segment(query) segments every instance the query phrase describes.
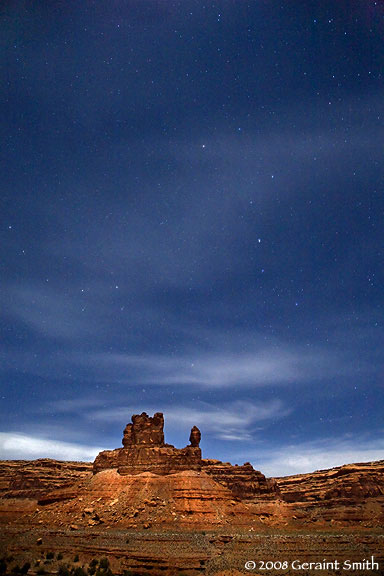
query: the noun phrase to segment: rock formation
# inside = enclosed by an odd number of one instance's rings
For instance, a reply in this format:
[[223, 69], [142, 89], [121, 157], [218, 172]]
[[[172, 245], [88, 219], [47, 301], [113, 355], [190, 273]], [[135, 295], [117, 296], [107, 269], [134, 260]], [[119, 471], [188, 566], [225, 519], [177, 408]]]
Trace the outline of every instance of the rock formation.
[[83, 462], [62, 462], [50, 459], [39, 459], [32, 461], [0, 461], [0, 524], [13, 520], [28, 512], [35, 510], [38, 500], [45, 497], [52, 492], [65, 492], [68, 497], [68, 491], [72, 490], [72, 494], [76, 495], [79, 484], [92, 473], [92, 464]]
[[95, 460], [93, 470], [95, 474], [105, 469], [116, 469], [120, 475], [133, 475], [148, 471], [160, 475], [166, 475], [186, 470], [200, 471], [201, 467], [201, 451], [199, 444], [201, 435], [199, 429], [194, 425], [190, 437], [190, 445], [180, 449], [164, 442], [164, 418], [162, 413], [157, 413], [151, 418], [144, 412], [140, 415], [132, 415], [132, 422], [125, 427], [122, 443], [123, 448], [101, 452]]
[[202, 458], [200, 447], [201, 434], [196, 425], [191, 429], [188, 446], [180, 449], [164, 442], [164, 418], [160, 412], [151, 417], [144, 413], [134, 416], [125, 429], [122, 448], [101, 452], [93, 464], [49, 460], [0, 462], [0, 523], [12, 521], [40, 507], [36, 522], [68, 522], [72, 514], [77, 525], [96, 525], [99, 520], [93, 517], [89, 519], [87, 509], [94, 508], [99, 518], [110, 525], [132, 526], [147, 524], [150, 520], [154, 524], [169, 525], [177, 521], [181, 525], [196, 526], [202, 523], [240, 525], [258, 518], [268, 526], [335, 525], [374, 527], [384, 524], [384, 461], [342, 466], [338, 468], [283, 478], [268, 479], [248, 463], [234, 466], [227, 462]]
[[292, 509], [297, 520], [306, 523], [328, 523], [337, 525], [382, 526], [384, 522], [384, 460], [373, 462], [350, 464], [327, 470], [321, 470], [308, 474], [300, 474], [288, 477], [276, 478], [283, 499]]
[[[171, 445], [164, 442], [164, 418], [162, 413], [156, 413], [152, 418], [143, 412], [141, 415], [132, 415], [132, 422], [125, 427], [122, 443], [124, 448], [100, 452], [94, 463], [93, 469], [94, 475], [106, 470], [114, 470], [122, 476], [131, 476], [147, 472], [161, 476], [173, 474], [185, 471], [202, 471], [220, 485], [229, 490], [230, 498], [236, 498], [240, 500], [249, 501], [256, 499], [264, 501], [272, 501], [280, 498], [280, 492], [275, 480], [269, 480], [260, 472], [255, 470], [249, 462], [241, 466], [235, 466], [215, 460], [203, 460], [201, 456], [201, 450], [199, 446], [201, 438], [200, 430], [195, 426], [191, 429], [189, 445], [182, 449], [178, 449]], [[63, 495], [57, 495], [62, 499]]]
[[[232, 567], [244, 568], [244, 561], [252, 557], [252, 549], [268, 555], [263, 557], [280, 563], [282, 549], [287, 560], [300, 558], [315, 562], [324, 557], [335, 558], [342, 554], [357, 561], [374, 555], [380, 566], [384, 565], [382, 530], [384, 523], [384, 461], [351, 465], [283, 478], [268, 479], [248, 462], [240, 466], [214, 460], [202, 459], [199, 446], [201, 435], [197, 427], [192, 428], [188, 446], [178, 449], [164, 442], [164, 419], [160, 412], [151, 417], [144, 413], [134, 416], [124, 431], [123, 448], [99, 453], [94, 464], [48, 460], [0, 462], [0, 557], [8, 560], [8, 574], [17, 574], [25, 562], [48, 569], [50, 575], [59, 572], [61, 563], [70, 564], [77, 555], [84, 566], [98, 557], [108, 555], [114, 573], [161, 574], [173, 576], [182, 572], [187, 576], [236, 574]], [[61, 553], [52, 561], [52, 550]], [[218, 570], [231, 567], [231, 572]]]
[[327, 470], [321, 470], [308, 474], [300, 474], [276, 479], [286, 502], [315, 502], [336, 500], [340, 503], [353, 499], [356, 503], [368, 497], [375, 497], [384, 496], [384, 461], [350, 464]]
[[68, 461], [64, 462], [46, 458], [32, 461], [0, 461], [0, 498], [9, 499], [20, 498], [39, 499], [40, 496], [50, 491], [69, 487], [90, 475], [92, 468], [90, 463], [82, 462], [72, 462]]
[[124, 448], [128, 448], [134, 445], [139, 445], [164, 446], [164, 433], [163, 429], [164, 425], [164, 418], [162, 413], [155, 413], [154, 417], [150, 417], [144, 412], [140, 415], [132, 415], [132, 423], [128, 423], [124, 430], [124, 434], [122, 442]]
[[195, 426], [192, 427], [191, 432], [189, 440], [190, 440], [190, 445], [194, 447], [199, 447], [200, 442], [201, 438], [201, 434], [199, 429]]
[[217, 482], [230, 489], [235, 496], [243, 500], [251, 500], [255, 499], [272, 500], [281, 497], [280, 490], [275, 480], [266, 478], [261, 472], [254, 469], [252, 465], [248, 462], [240, 466], [222, 462], [217, 460], [203, 460], [203, 470], [212, 477]]

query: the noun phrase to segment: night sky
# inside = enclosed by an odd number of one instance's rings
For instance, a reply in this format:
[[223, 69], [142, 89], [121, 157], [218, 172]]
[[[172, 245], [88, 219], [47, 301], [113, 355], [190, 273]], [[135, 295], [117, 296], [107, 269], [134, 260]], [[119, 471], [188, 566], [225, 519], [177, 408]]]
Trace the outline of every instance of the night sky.
[[1, 351], [0, 458], [93, 459], [97, 451], [121, 446], [122, 431], [133, 413], [164, 411], [166, 441], [183, 448], [195, 423], [201, 428], [203, 456], [238, 463], [249, 461], [267, 475], [284, 475], [354, 462], [384, 458], [383, 386], [384, 126], [384, 1], [150, 0], [67, 1], [13, 0], [0, 3], [1, 111]]

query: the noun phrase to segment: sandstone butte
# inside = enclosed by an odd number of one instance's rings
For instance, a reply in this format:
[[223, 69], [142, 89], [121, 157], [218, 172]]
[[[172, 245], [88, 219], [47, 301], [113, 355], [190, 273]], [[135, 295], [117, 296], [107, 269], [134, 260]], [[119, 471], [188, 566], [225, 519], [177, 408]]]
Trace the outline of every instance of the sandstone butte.
[[[153, 542], [148, 536], [151, 532], [166, 534], [176, 530], [190, 535], [205, 530], [217, 531], [210, 543], [218, 549], [232, 541], [234, 531], [240, 533], [307, 530], [311, 531], [343, 529], [365, 531], [380, 530], [384, 524], [384, 461], [344, 465], [333, 469], [281, 478], [267, 478], [249, 463], [238, 465], [202, 458], [200, 446], [201, 434], [196, 425], [192, 428], [188, 446], [179, 449], [165, 442], [163, 413], [156, 413], [152, 418], [144, 413], [132, 416], [132, 420], [125, 428], [121, 448], [100, 452], [93, 464], [42, 459], [34, 461], [0, 461], [0, 523], [4, 528], [0, 543], [0, 550], [27, 550], [26, 533], [33, 539], [39, 533], [57, 544], [52, 535], [65, 534], [74, 551], [74, 542], [87, 541], [82, 550], [88, 550], [89, 540], [118, 529], [135, 534], [147, 533], [147, 538], [138, 546], [152, 547], [146, 556], [154, 557]], [[191, 552], [190, 565], [195, 567], [196, 554]], [[135, 557], [137, 567], [145, 564]], [[156, 574], [150, 562], [148, 570]], [[173, 548], [174, 537], [167, 543]], [[103, 540], [102, 550], [109, 548]], [[168, 548], [163, 541], [162, 550]]]
[[93, 524], [93, 517], [83, 509], [93, 506], [102, 522], [131, 526], [147, 522], [164, 524], [176, 522], [188, 526], [211, 524], [245, 524], [250, 520], [275, 525], [290, 523], [358, 523], [368, 526], [378, 526], [383, 523], [384, 461], [346, 465], [332, 469], [282, 478], [267, 478], [249, 463], [233, 465], [216, 460], [202, 458], [200, 446], [201, 434], [196, 425], [192, 428], [188, 445], [180, 449], [164, 442], [164, 414], [158, 413], [151, 417], [144, 413], [132, 416], [132, 422], [125, 427], [121, 448], [100, 452], [92, 464], [81, 462], [64, 462], [47, 459], [32, 461], [0, 461], [0, 519], [5, 521], [29, 512], [33, 515], [39, 506], [39, 518], [61, 523], [77, 520], [80, 524]]

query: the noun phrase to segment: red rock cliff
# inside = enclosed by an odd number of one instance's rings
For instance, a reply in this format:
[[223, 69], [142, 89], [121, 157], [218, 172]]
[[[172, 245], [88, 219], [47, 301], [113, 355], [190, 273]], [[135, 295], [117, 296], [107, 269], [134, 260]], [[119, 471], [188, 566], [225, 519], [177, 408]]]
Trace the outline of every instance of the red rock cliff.
[[133, 475], [148, 471], [160, 475], [165, 475], [186, 470], [201, 470], [201, 451], [199, 444], [201, 434], [197, 427], [192, 428], [190, 439], [191, 444], [180, 450], [171, 445], [164, 443], [164, 419], [162, 413], [157, 413], [151, 418], [144, 412], [140, 415], [132, 415], [132, 421], [124, 428], [123, 448], [101, 452], [95, 460], [93, 470], [95, 474], [105, 469], [116, 469], [122, 475]]

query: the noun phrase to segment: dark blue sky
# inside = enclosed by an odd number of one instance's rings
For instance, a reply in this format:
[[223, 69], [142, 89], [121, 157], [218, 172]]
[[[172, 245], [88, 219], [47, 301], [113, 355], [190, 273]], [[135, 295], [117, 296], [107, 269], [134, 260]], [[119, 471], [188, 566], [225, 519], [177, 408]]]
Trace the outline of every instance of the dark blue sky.
[[92, 458], [99, 449], [119, 447], [123, 428], [133, 412], [165, 412], [166, 440], [180, 447], [187, 443], [192, 424], [202, 429], [204, 455], [240, 463], [247, 460], [271, 476], [384, 457], [383, 388], [383, 280], [384, 2], [363, 0], [287, 2], [228, 0], [150, 0], [55, 2], [4, 1], [0, 9], [2, 199], [1, 220], [1, 377], [0, 458]]

